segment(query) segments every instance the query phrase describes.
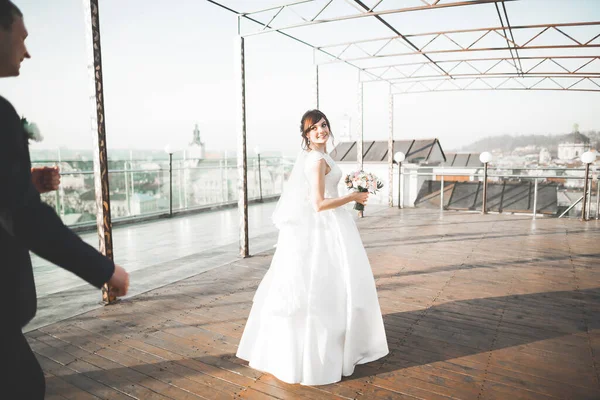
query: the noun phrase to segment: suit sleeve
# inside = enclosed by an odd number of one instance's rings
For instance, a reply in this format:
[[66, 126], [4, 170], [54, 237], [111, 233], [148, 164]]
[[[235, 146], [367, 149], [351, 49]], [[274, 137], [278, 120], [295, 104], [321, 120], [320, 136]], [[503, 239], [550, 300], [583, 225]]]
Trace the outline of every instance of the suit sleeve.
[[19, 117], [10, 103], [0, 97], [0, 224], [26, 248], [43, 258], [75, 274], [91, 284], [99, 288], [110, 279], [114, 271], [114, 263], [82, 240], [64, 224], [53, 209], [42, 201], [39, 194], [32, 183], [28, 149], [23, 138], [24, 133]]

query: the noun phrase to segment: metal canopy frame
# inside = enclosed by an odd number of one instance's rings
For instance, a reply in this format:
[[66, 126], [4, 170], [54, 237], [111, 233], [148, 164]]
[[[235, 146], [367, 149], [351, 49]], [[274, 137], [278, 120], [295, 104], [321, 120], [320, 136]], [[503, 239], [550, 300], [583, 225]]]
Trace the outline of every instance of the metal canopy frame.
[[[253, 22], [259, 28], [240, 33], [244, 38], [275, 32], [286, 35], [311, 47], [326, 60], [316, 63], [322, 65], [342, 62], [356, 67], [361, 73], [361, 82], [384, 81], [391, 85], [393, 94], [470, 90], [563, 90], [591, 92], [600, 92], [600, 56], [593, 50], [600, 47], [600, 21], [576, 22], [553, 24], [511, 25], [506, 3], [518, 0], [473, 0], [467, 1], [421, 0], [421, 5], [412, 7], [381, 9], [385, 5], [391, 4], [393, 0], [371, 0], [371, 6], [360, 0], [328, 0], [312, 15], [305, 10], [303, 15], [298, 10], [310, 3], [324, 3], [314, 0], [302, 0], [247, 13], [237, 13], [240, 18]], [[499, 26], [417, 33], [403, 33], [384, 17], [404, 13], [418, 14], [432, 10], [484, 5], [488, 3], [500, 22]], [[311, 43], [289, 33], [306, 27], [367, 18], [375, 19], [394, 35], [390, 36], [355, 40], [331, 44]], [[355, 6], [356, 13], [325, 18], [321, 16], [337, 2], [342, 2]], [[568, 29], [586, 27], [595, 33], [584, 39], [575, 37]], [[284, 11], [297, 16], [299, 22], [277, 25]], [[458, 38], [470, 34], [474, 39], [462, 45]], [[385, 51], [398, 44], [407, 51]], [[578, 65], [568, 66], [563, 63], [567, 61], [580, 60]], [[398, 59], [419, 57], [419, 61], [406, 62]], [[539, 44], [550, 36], [554, 37], [551, 43]], [[483, 44], [497, 38], [495, 46]], [[491, 57], [489, 53], [502, 53], [500, 57]], [[373, 66], [363, 65], [374, 61], [379, 64]], [[352, 51], [360, 56], [345, 56]], [[476, 66], [488, 62], [486, 68]]]
[[[395, 95], [427, 92], [479, 90], [547, 90], [600, 92], [600, 54], [594, 50], [600, 46], [600, 21], [512, 26], [505, 4], [518, 0], [414, 0], [414, 6], [401, 8], [388, 7], [398, 0], [302, 0], [252, 12], [239, 12], [226, 5], [227, 0], [205, 0], [238, 16], [238, 108], [238, 152], [240, 232], [240, 256], [249, 257], [248, 225], [245, 70], [245, 38], [272, 33], [278, 33], [314, 49], [315, 58], [314, 79], [314, 105], [319, 106], [319, 68], [327, 64], [344, 63], [358, 69], [358, 119], [357, 162], [361, 170], [363, 162], [363, 85], [372, 82], [387, 82], [389, 86], [389, 118], [388, 159], [390, 194], [393, 183], [393, 131]], [[97, 224], [102, 252], [112, 258], [112, 229], [108, 183], [105, 122], [98, 0], [82, 0], [86, 23], [92, 126], [96, 150], [94, 160], [98, 214]], [[406, 13], [417, 16], [434, 10], [492, 5], [501, 24], [495, 26], [421, 33], [405, 33], [389, 18]], [[373, 21], [389, 35], [377, 38], [367, 36], [369, 29], [358, 30], [364, 37], [340, 43], [316, 43], [301, 36], [302, 27], [327, 26], [352, 21]], [[583, 40], [569, 30], [582, 27], [590, 29], [594, 32]], [[336, 5], [351, 6], [351, 11], [327, 16]], [[560, 37], [549, 44], [536, 44], [550, 33]], [[461, 45], [460, 35], [474, 35], [473, 40]], [[245, 32], [242, 21], [248, 21], [255, 29]], [[514, 34], [533, 30], [525, 40]], [[491, 38], [497, 39], [493, 46], [483, 44]], [[296, 20], [278, 24], [285, 16]], [[391, 51], [396, 44], [407, 50]], [[105, 295], [106, 303], [114, 300]], [[308, 14], [306, 7], [314, 7]], [[354, 57], [351, 51], [359, 51]], [[388, 201], [392, 205], [391, 193]]]
[[[343, 63], [358, 69], [357, 103], [358, 117], [357, 163], [360, 170], [363, 165], [363, 101], [364, 85], [373, 82], [387, 82], [389, 86], [389, 132], [387, 157], [390, 191], [388, 202], [392, 207], [394, 97], [401, 94], [456, 91], [505, 90], [600, 92], [600, 25], [599, 21], [520, 25], [511, 24], [506, 4], [516, 0], [414, 0], [414, 7], [393, 8], [397, 0], [301, 0], [250, 12], [238, 12], [226, 5], [227, 0], [206, 0], [237, 15], [241, 74], [238, 150], [240, 230], [240, 256], [249, 257], [248, 236], [245, 103], [244, 70], [244, 38], [273, 33], [278, 33], [312, 48], [314, 52], [314, 104], [319, 107], [319, 68], [329, 64]], [[433, 10], [480, 6], [486, 6], [500, 25], [411, 33], [404, 32], [390, 17], [405, 13], [418, 16]], [[373, 21], [390, 35], [369, 38], [369, 30], [357, 30], [365, 36], [337, 43], [317, 43], [302, 36], [302, 28], [320, 26], [326, 27], [353, 20], [358, 21]], [[334, 5], [352, 6], [352, 12], [329, 15]], [[588, 36], [583, 39], [570, 30], [587, 29]], [[245, 29], [244, 21], [249, 22], [252, 29]], [[319, 39], [328, 37], [327, 30]]]

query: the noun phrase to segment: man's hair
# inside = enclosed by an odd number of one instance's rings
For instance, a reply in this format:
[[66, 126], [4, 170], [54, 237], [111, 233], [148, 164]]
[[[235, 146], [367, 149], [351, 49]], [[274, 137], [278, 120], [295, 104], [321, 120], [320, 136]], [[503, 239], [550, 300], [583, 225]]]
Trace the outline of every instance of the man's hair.
[[15, 19], [15, 16], [22, 17], [23, 15], [19, 8], [9, 0], [0, 0], [0, 27], [6, 30], [10, 30]]

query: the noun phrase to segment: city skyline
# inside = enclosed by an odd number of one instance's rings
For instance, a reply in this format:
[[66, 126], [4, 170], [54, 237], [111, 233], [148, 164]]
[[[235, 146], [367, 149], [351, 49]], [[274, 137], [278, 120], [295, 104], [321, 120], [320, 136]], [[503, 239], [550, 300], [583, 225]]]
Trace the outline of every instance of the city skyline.
[[[162, 149], [168, 144], [177, 148], [188, 143], [194, 126], [197, 122], [208, 151], [234, 151], [236, 147], [236, 127], [234, 43], [238, 25], [235, 16], [206, 2], [177, 1], [167, 6], [161, 2], [129, 1], [126, 8], [120, 2], [107, 0], [100, 4], [106, 108], [107, 141], [109, 149]], [[76, 149], [91, 149], [93, 140], [89, 120], [89, 86], [82, 1], [62, 0], [49, 3], [38, 0], [17, 0], [30, 33], [27, 43], [33, 58], [24, 62], [19, 79], [0, 80], [0, 92], [14, 104], [18, 112], [40, 126], [45, 139], [31, 148], [49, 149], [61, 146]], [[578, 123], [581, 131], [600, 130], [600, 115], [597, 111], [598, 93], [564, 92], [488, 92], [417, 93], [395, 97], [395, 138], [439, 138], [448, 149], [457, 149], [478, 139], [498, 134], [562, 134], [570, 132], [574, 123]], [[258, 145], [265, 150], [292, 154], [300, 148], [299, 120], [304, 111], [313, 106], [313, 50], [274, 33], [247, 39], [247, 89], [248, 149]], [[330, 118], [334, 132], [339, 131], [342, 118], [346, 113], [356, 122], [357, 72], [352, 67], [328, 64], [320, 69], [320, 107]], [[578, 0], [565, 7], [563, 2], [532, 0], [505, 4], [515, 24], [600, 20], [600, 9], [592, 1]], [[380, 140], [388, 137], [388, 88], [386, 84], [365, 84], [364, 140]], [[408, 32], [429, 31], [432, 25], [450, 26], [461, 18], [480, 18], [483, 8], [450, 13], [446, 22], [431, 17], [418, 21], [404, 21]], [[271, 6], [270, 1], [224, 1], [230, 6], [242, 11]], [[482, 26], [492, 22], [483, 20]]]

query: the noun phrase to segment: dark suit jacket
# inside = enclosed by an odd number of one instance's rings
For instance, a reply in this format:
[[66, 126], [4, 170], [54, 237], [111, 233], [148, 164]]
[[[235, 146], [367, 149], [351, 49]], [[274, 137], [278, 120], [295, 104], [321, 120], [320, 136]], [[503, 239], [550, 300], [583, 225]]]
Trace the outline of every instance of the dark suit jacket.
[[25, 326], [35, 316], [37, 303], [34, 278], [29, 250], [53, 263], [72, 272], [93, 285], [99, 288], [110, 279], [114, 271], [114, 263], [87, 244], [65, 226], [52, 208], [41, 201], [40, 196], [31, 181], [31, 165], [27, 138], [19, 117], [14, 108], [7, 100], [0, 96], [0, 277], [1, 281], [0, 294], [0, 309], [1, 329]]

